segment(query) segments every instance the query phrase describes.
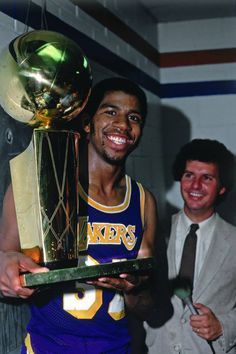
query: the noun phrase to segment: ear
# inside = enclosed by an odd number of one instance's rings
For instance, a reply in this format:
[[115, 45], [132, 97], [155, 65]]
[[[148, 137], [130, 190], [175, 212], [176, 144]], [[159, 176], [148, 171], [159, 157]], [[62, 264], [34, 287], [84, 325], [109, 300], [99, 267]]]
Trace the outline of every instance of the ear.
[[226, 188], [225, 187], [221, 187], [219, 191], [219, 195], [223, 195], [226, 191]]
[[88, 133], [90, 132], [90, 116], [88, 114], [84, 114], [84, 116], [83, 114], [81, 118], [82, 122], [82, 127], [85, 132]]

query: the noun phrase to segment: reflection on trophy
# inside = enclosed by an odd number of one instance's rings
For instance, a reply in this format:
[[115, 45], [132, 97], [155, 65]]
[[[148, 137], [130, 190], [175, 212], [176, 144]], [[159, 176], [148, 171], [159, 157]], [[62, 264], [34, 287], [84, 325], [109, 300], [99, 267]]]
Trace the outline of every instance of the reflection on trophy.
[[33, 128], [32, 140], [25, 151], [10, 161], [13, 190], [22, 252], [31, 257], [38, 263], [44, 264], [51, 269], [76, 266], [78, 262], [77, 239], [77, 192], [78, 160], [78, 144], [79, 134], [62, 129], [63, 123], [76, 117], [86, 104], [90, 92], [92, 79], [90, 66], [87, 59], [76, 43], [59, 33], [41, 30], [26, 33], [13, 40], [1, 54], [0, 69], [0, 76], [4, 84], [0, 88], [0, 103], [5, 111], [13, 118], [29, 125]]

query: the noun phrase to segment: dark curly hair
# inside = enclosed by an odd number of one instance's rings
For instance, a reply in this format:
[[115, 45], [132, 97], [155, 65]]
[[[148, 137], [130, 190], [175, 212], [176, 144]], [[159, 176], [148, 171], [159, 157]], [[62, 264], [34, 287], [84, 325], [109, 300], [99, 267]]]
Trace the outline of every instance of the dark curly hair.
[[213, 163], [217, 164], [219, 171], [219, 175], [221, 186], [226, 188], [226, 192], [230, 191], [234, 187], [235, 171], [235, 158], [233, 154], [225, 147], [225, 145], [216, 140], [204, 139], [194, 139], [182, 147], [176, 157], [172, 167], [173, 176], [176, 181], [180, 181], [185, 170], [187, 161], [194, 160], [201, 161], [199, 162]]

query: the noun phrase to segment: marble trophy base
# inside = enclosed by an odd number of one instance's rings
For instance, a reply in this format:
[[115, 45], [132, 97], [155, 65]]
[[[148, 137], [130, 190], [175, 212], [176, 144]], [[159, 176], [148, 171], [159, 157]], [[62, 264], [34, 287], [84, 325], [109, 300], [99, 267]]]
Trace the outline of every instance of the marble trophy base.
[[117, 276], [123, 273], [145, 273], [153, 268], [155, 264], [154, 257], [148, 257], [142, 258], [115, 262], [89, 266], [82, 266], [70, 268], [62, 269], [50, 270], [49, 272], [39, 273], [26, 273], [21, 275], [21, 280], [22, 286], [27, 287], [35, 287], [48, 285], [56, 283], [79, 280], [82, 281], [105, 276]]

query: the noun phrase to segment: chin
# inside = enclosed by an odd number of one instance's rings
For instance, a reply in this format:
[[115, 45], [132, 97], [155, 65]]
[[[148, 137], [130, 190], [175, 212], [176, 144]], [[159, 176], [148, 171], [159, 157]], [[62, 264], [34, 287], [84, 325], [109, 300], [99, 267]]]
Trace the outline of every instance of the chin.
[[105, 161], [112, 165], [118, 166], [123, 165], [124, 165], [126, 158], [120, 158], [118, 157], [116, 158], [108, 156], [103, 156], [105, 157]]

